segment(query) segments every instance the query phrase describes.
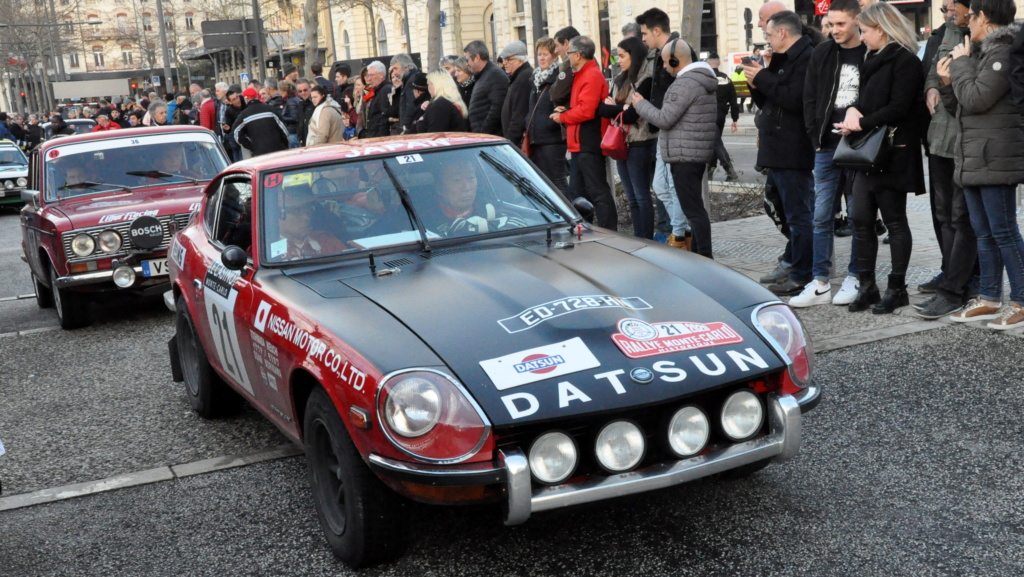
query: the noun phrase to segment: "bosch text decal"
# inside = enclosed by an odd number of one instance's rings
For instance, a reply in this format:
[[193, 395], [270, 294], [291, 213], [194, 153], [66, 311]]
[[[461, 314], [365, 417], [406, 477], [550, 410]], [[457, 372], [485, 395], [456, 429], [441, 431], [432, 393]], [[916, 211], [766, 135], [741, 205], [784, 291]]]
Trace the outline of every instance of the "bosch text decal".
[[502, 390], [550, 378], [557, 377], [600, 366], [600, 363], [582, 340], [578, 337], [563, 342], [546, 345], [492, 359], [481, 361], [480, 365], [498, 390]]
[[649, 309], [653, 307], [639, 297], [619, 297], [608, 295], [570, 296], [531, 307], [512, 317], [497, 321], [508, 333], [514, 333], [529, 329], [548, 320], [571, 313], [586, 310], [610, 308], [622, 308], [636, 310]]
[[744, 342], [743, 338], [726, 324], [719, 322], [704, 323], [686, 322], [672, 322], [650, 323], [637, 319], [621, 319], [618, 324], [619, 331], [611, 337], [620, 350], [629, 358], [635, 359]]

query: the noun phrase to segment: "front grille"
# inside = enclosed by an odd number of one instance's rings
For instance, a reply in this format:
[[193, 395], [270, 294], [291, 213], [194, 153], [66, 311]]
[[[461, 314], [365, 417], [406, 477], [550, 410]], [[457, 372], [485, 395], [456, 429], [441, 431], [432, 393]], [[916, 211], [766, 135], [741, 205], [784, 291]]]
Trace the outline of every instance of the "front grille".
[[[69, 263], [78, 262], [83, 262], [105, 258], [109, 258], [127, 255], [133, 248], [129, 232], [131, 221], [124, 221], [69, 231], [62, 234], [62, 242], [67, 259]], [[170, 225], [172, 221], [176, 224], [177, 231], [187, 226], [191, 217], [191, 213], [182, 213], [174, 215], [156, 216], [163, 229], [163, 238], [160, 245], [151, 252], [167, 249], [173, 235]], [[91, 256], [79, 257], [72, 251], [71, 246], [73, 238], [80, 233], [89, 233], [97, 244], [97, 250]], [[98, 235], [104, 230], [113, 230], [121, 236], [122, 246], [120, 250], [114, 253], [104, 253], [98, 249]]]

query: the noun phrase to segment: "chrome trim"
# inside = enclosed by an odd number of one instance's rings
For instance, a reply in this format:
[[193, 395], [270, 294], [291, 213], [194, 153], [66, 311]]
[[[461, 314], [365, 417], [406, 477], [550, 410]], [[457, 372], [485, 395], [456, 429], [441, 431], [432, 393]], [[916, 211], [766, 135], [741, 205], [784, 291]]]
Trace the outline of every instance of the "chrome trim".
[[821, 388], [812, 378], [812, 383], [806, 388], [798, 392], [793, 395], [800, 407], [802, 413], [806, 413], [817, 406], [821, 399]]
[[587, 480], [582, 482], [550, 487], [541, 487], [532, 491], [527, 502], [523, 486], [529, 487], [530, 475], [525, 456], [517, 449], [505, 449], [499, 452], [507, 470], [508, 502], [505, 524], [512, 525], [526, 521], [531, 513], [549, 510], [669, 487], [766, 459], [781, 461], [792, 458], [800, 450], [801, 412], [799, 404], [792, 396], [773, 393], [768, 396], [769, 412], [769, 434], [749, 441], [734, 444], [688, 459], [661, 463], [635, 471]]
[[[392, 444], [399, 451], [424, 462], [440, 464], [453, 464], [460, 463], [477, 454], [491, 434], [492, 425], [485, 413], [473, 397], [458, 380], [444, 372], [433, 368], [420, 367], [396, 370], [383, 375], [379, 381], [374, 401], [376, 417], [385, 436]], [[444, 459], [435, 459], [422, 456], [406, 449], [396, 442], [387, 426], [387, 422], [380, 410], [380, 399], [381, 393], [386, 383], [393, 378], [399, 375], [412, 372], [430, 372], [441, 376], [450, 382], [464, 397], [474, 409], [484, 426], [484, 431], [474, 448], [463, 455], [454, 458]]]
[[505, 469], [490, 462], [463, 464], [455, 466], [439, 466], [401, 461], [376, 454], [369, 454], [368, 459], [371, 468], [378, 468], [389, 474], [412, 479], [414, 482], [436, 486], [472, 486], [484, 484], [492, 484], [504, 482], [506, 477]]
[[[108, 281], [112, 282], [113, 270], [103, 270], [57, 277], [57, 287], [62, 288], [90, 284], [94, 284]], [[137, 280], [144, 280], [156, 278], [161, 278], [168, 275], [162, 275], [154, 277], [147, 277], [143, 276], [143, 270], [141, 266], [132, 267], [136, 274]], [[131, 286], [137, 286], [137, 282]]]
[[523, 523], [530, 517], [532, 507], [531, 484], [531, 474], [526, 456], [520, 449], [516, 448], [498, 450], [499, 461], [506, 471], [506, 483], [507, 501], [504, 521], [504, 525], [514, 525]]
[[758, 313], [763, 309], [770, 306], [781, 305], [786, 305], [781, 301], [773, 301], [764, 303], [755, 307], [751, 314], [751, 321], [762, 337], [767, 341], [769, 345], [782, 359], [787, 366], [787, 368], [793, 364], [791, 359], [779, 343], [775, 341], [761, 324], [758, 319]]
[[[61, 234], [61, 242], [66, 257], [69, 263], [78, 263], [124, 256], [139, 249], [135, 248], [130, 238], [129, 230], [132, 221], [121, 221], [113, 223], [109, 223], [66, 231]], [[154, 249], [143, 251], [149, 253], [156, 252], [168, 248], [173, 237], [172, 224], [179, 230], [186, 226], [193, 213], [176, 213], [156, 217], [163, 229], [163, 238], [160, 244]], [[97, 245], [96, 251], [84, 257], [76, 255], [71, 249], [71, 243], [75, 235], [84, 233], [91, 236]], [[122, 247], [117, 251], [107, 253], [98, 248], [98, 238], [99, 234], [107, 229], [115, 232], [122, 238]]]

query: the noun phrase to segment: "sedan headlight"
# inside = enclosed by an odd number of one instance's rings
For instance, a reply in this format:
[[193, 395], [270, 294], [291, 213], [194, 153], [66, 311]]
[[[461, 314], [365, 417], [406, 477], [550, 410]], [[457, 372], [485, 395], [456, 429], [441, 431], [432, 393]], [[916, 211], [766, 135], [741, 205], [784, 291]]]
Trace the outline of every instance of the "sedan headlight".
[[723, 431], [732, 441], [742, 441], [750, 438], [759, 431], [763, 423], [764, 411], [761, 402], [755, 394], [746, 390], [741, 390], [729, 396], [723, 405], [721, 412], [721, 422]]
[[15, 184], [14, 181], [10, 180], [6, 180], [4, 183], [4, 187], [9, 190], [14, 188]]
[[678, 457], [685, 458], [695, 455], [704, 449], [710, 435], [710, 425], [707, 417], [703, 410], [692, 405], [683, 407], [674, 414], [669, 423], [668, 430], [668, 442], [671, 449]]
[[782, 304], [775, 304], [758, 309], [754, 317], [754, 323], [772, 346], [789, 364], [789, 375], [794, 384], [800, 388], [807, 387], [811, 382], [813, 372], [814, 354], [809, 336], [789, 306]]
[[626, 471], [636, 466], [643, 458], [645, 451], [645, 438], [643, 433], [637, 425], [629, 421], [615, 421], [605, 426], [599, 433], [596, 440], [595, 449], [596, 455], [600, 465], [610, 472], [616, 473]]
[[438, 371], [422, 368], [391, 373], [382, 379], [376, 402], [378, 419], [386, 436], [400, 451], [424, 461], [436, 463], [456, 463], [468, 459], [480, 451], [489, 437], [491, 427], [483, 412], [458, 381]]
[[529, 451], [529, 464], [532, 473], [539, 482], [547, 484], [557, 484], [568, 478], [575, 469], [578, 461], [578, 453], [576, 445], [572, 438], [563, 432], [550, 432], [542, 435], [535, 440]]
[[23, 187], [27, 186], [27, 179], [24, 177], [19, 177], [16, 182], [17, 186], [19, 187]]
[[105, 230], [98, 235], [99, 246], [102, 251], [109, 253], [117, 252], [121, 248], [122, 242], [121, 236], [116, 232], [112, 230]]
[[81, 233], [75, 236], [72, 240], [71, 247], [74, 254], [80, 257], [85, 257], [91, 255], [95, 250], [96, 245], [94, 240], [89, 234]]

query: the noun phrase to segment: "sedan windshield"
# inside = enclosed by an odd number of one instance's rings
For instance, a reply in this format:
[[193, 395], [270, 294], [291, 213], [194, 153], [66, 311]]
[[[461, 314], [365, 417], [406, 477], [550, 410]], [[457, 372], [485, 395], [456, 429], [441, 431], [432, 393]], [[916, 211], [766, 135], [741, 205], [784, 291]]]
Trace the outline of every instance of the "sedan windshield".
[[51, 201], [66, 198], [167, 184], [190, 184], [210, 180], [227, 165], [227, 161], [213, 137], [200, 133], [175, 133], [146, 135], [82, 142], [48, 150], [45, 161], [45, 178], [46, 200]]
[[0, 150], [0, 166], [19, 165], [27, 165], [28, 163], [26, 156], [19, 149], [12, 147], [2, 147]]
[[453, 238], [466, 238], [569, 221], [575, 215], [565, 202], [521, 155], [506, 144], [400, 155], [395, 157], [343, 160], [337, 163], [263, 175], [263, 258], [268, 262], [285, 262], [406, 244], [416, 245]]

